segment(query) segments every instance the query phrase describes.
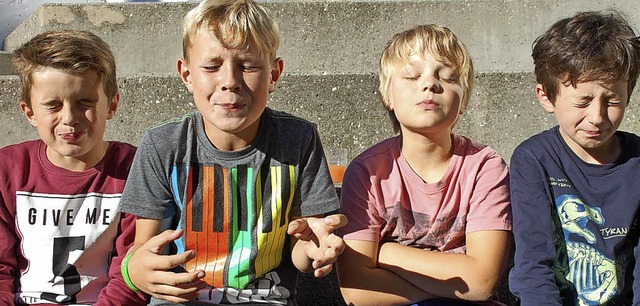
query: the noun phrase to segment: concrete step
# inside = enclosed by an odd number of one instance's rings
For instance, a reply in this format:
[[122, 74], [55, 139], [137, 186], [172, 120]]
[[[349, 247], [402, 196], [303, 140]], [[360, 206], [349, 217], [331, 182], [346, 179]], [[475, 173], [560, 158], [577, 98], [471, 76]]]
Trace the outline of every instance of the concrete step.
[[11, 53], [9, 52], [4, 51], [0, 51], [0, 75], [10, 75], [14, 73], [11, 64]]
[[[435, 23], [446, 25], [459, 35], [468, 47], [476, 65], [477, 71], [488, 72], [532, 71], [530, 56], [532, 41], [554, 21], [578, 11], [615, 8], [627, 13], [633, 26], [640, 26], [640, 7], [635, 0], [566, 0], [475, 0], [453, 1], [419, 0], [401, 1], [292, 1], [264, 3], [274, 14], [280, 26], [283, 38], [279, 54], [285, 59], [285, 71], [291, 74], [363, 74], [376, 73], [378, 57], [383, 46], [395, 33], [418, 24]], [[63, 28], [87, 29], [103, 37], [112, 47], [117, 57], [119, 73], [123, 75], [175, 73], [175, 60], [181, 56], [181, 18], [196, 3], [119, 3], [93, 4], [45, 4], [20, 25], [5, 41], [5, 49], [10, 52], [36, 34], [48, 30]]]
[[[378, 141], [393, 135], [391, 124], [376, 95], [377, 77], [372, 74], [355, 74], [351, 75], [284, 75], [269, 103], [271, 107], [297, 115], [318, 124], [324, 146], [329, 147], [339, 146], [348, 148], [350, 159]], [[479, 73], [476, 79], [477, 84], [468, 110], [462, 117], [455, 128], [456, 132], [492, 146], [508, 161], [512, 152], [519, 143], [534, 134], [555, 125], [555, 119], [545, 113], [535, 98], [533, 90], [535, 83], [533, 74], [528, 72], [516, 73]], [[137, 144], [143, 132], [152, 125], [196, 109], [190, 95], [176, 76], [143, 76], [120, 77], [119, 82], [122, 100], [116, 116], [107, 126], [106, 138], [124, 141]], [[0, 76], [0, 146], [38, 137], [36, 131], [24, 118], [19, 109], [19, 85], [17, 76]], [[620, 129], [640, 133], [640, 123], [638, 109], [640, 93], [637, 88]]]

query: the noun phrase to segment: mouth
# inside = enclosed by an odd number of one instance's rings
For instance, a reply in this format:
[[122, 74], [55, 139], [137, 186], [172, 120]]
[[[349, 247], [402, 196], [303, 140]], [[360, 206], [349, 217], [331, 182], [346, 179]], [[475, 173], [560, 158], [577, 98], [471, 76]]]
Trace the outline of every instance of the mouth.
[[59, 134], [59, 137], [65, 141], [70, 142], [74, 142], [79, 140], [85, 133], [86, 132], [71, 132], [67, 133], [63, 133]]
[[245, 104], [239, 103], [216, 103], [215, 105], [223, 109], [223, 110], [232, 111], [238, 110], [244, 108]]
[[590, 131], [592, 130], [583, 130], [584, 133], [590, 138], [597, 138], [604, 134], [604, 131], [602, 130]]
[[421, 102], [417, 103], [418, 106], [423, 109], [430, 110], [440, 108], [440, 104], [430, 99], [426, 99], [428, 100], [419, 101]]

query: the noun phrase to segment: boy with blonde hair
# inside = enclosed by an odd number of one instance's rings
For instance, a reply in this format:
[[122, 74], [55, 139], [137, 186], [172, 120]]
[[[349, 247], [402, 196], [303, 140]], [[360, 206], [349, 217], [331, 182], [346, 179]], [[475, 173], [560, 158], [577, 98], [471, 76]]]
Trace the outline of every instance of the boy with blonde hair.
[[516, 148], [511, 159], [511, 191], [516, 249], [515, 264], [510, 273], [509, 288], [521, 301], [521, 305], [640, 305], [640, 265], [638, 248], [640, 191], [640, 138], [634, 134], [618, 131], [640, 71], [640, 39], [625, 19], [615, 11], [585, 12], [557, 21], [542, 35], [535, 40], [532, 54], [537, 82], [535, 89], [538, 100], [546, 111], [555, 115], [558, 125], [526, 140]]
[[474, 75], [471, 58], [462, 42], [447, 28], [436, 25], [421, 25], [395, 35], [381, 54], [379, 93], [384, 106], [389, 113], [395, 129], [400, 135], [378, 143], [355, 158], [348, 167], [342, 185], [342, 212], [350, 221], [341, 231], [347, 247], [337, 263], [341, 290], [347, 303], [354, 305], [430, 305], [461, 304], [465, 301], [486, 301], [491, 299], [507, 260], [511, 225], [508, 190], [508, 172], [504, 160], [492, 149], [452, 132], [454, 125], [466, 108], [471, 95]]
[[[177, 63], [178, 74], [193, 97], [198, 111], [149, 129], [141, 141], [122, 200], [122, 210], [137, 215], [136, 245], [131, 250], [127, 274], [133, 290], [140, 289], [154, 296], [151, 304], [197, 300], [201, 303], [222, 304], [294, 304], [297, 270], [323, 276], [331, 270], [331, 265], [344, 248], [344, 242], [332, 232], [347, 221], [337, 214], [323, 218], [319, 216], [338, 209], [339, 202], [329, 174], [316, 126], [308, 121], [266, 107], [269, 94], [274, 91], [283, 69], [283, 60], [276, 55], [280, 39], [278, 29], [270, 14], [256, 2], [233, 0], [205, 0], [187, 14], [184, 19], [183, 56]], [[169, 243], [168, 251], [160, 255], [160, 248]], [[185, 273], [167, 271], [176, 266]], [[151, 238], [147, 246], [138, 247]]]
[[146, 296], [129, 291], [120, 275], [120, 263], [134, 239], [135, 217], [118, 214], [119, 201], [136, 149], [127, 143], [104, 141], [103, 136], [107, 120], [113, 118], [119, 103], [115, 61], [109, 46], [97, 36], [86, 31], [60, 30], [39, 34], [14, 52], [13, 65], [20, 78], [22, 88], [20, 106], [28, 121], [37, 129], [40, 139], [12, 145], [0, 149], [0, 280], [0, 301], [4, 305], [24, 304], [125, 305], [146, 305]]

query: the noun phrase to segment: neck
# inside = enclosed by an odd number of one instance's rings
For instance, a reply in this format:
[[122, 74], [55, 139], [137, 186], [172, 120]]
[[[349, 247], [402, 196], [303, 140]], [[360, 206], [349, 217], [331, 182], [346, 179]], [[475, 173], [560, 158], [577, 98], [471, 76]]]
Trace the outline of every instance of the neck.
[[237, 133], [231, 133], [220, 130], [210, 125], [205, 124], [205, 133], [212, 144], [220, 151], [228, 151], [228, 152], [241, 150], [249, 146], [256, 137], [258, 133], [259, 123], [259, 119], [256, 123]]
[[427, 183], [432, 183], [440, 181], [444, 175], [448, 167], [452, 154], [452, 136], [450, 131], [447, 133], [441, 133], [432, 137], [426, 137], [422, 135], [414, 134], [410, 133], [402, 135], [402, 154], [415, 173]]
[[622, 150], [619, 139], [615, 134], [599, 147], [590, 149], [582, 147], [570, 140], [568, 136], [560, 129], [560, 133], [564, 141], [575, 154], [586, 163], [598, 165], [613, 163], [620, 157]]
[[89, 152], [83, 156], [76, 157], [68, 156], [63, 156], [53, 153], [51, 148], [47, 147], [45, 152], [48, 160], [55, 166], [65, 169], [78, 172], [85, 171], [97, 165], [104, 157], [109, 147], [109, 142], [104, 141], [99, 144]]

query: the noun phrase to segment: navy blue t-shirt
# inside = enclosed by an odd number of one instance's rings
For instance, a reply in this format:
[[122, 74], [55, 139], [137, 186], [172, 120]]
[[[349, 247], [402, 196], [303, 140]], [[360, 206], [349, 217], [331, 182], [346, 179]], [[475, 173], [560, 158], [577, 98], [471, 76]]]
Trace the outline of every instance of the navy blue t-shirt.
[[622, 148], [621, 156], [613, 163], [601, 165], [588, 164], [579, 158], [562, 139], [557, 126], [530, 138], [517, 147], [511, 159], [510, 185], [513, 214], [513, 230], [516, 242], [515, 265], [510, 273], [509, 285], [512, 292], [521, 299], [521, 305], [599, 305], [607, 303], [614, 305], [635, 305], [640, 299], [633, 296], [633, 291], [640, 290], [640, 286], [632, 279], [640, 273], [635, 270], [638, 240], [637, 214], [640, 201], [640, 138], [633, 134], [617, 131], [614, 137], [618, 137]]

